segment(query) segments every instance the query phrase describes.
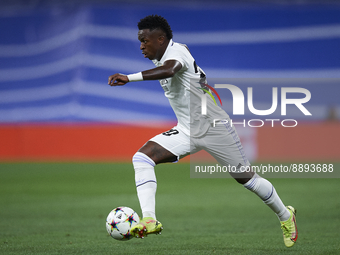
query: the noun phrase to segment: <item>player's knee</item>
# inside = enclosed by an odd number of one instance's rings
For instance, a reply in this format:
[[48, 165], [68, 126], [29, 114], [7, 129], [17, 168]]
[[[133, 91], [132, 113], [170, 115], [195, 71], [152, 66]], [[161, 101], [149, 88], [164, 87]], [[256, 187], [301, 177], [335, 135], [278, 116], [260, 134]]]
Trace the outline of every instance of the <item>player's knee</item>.
[[253, 177], [254, 173], [250, 171], [244, 171], [246, 172], [236, 173], [230, 173], [233, 178], [240, 184], [242, 184], [242, 185], [246, 183]]
[[243, 185], [247, 183], [251, 178], [234, 178], [238, 183]]
[[137, 152], [133, 155], [132, 159], [132, 162], [134, 166], [135, 169], [141, 167], [150, 167], [150, 166], [154, 167], [156, 165], [154, 161], [149, 157], [145, 154], [141, 152]]

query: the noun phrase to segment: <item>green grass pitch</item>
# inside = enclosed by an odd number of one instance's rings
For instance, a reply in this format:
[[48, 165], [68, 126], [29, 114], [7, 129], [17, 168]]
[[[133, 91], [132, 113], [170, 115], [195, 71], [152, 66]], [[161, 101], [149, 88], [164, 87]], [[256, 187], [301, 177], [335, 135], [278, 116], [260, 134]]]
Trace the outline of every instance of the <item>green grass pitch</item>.
[[[340, 179], [270, 179], [285, 204], [291, 204], [297, 208], [297, 218], [299, 237], [297, 244], [291, 248], [286, 248], [283, 243], [281, 229], [277, 218], [265, 204], [254, 194], [245, 189], [232, 179], [190, 179], [189, 164], [166, 164], [155, 167], [158, 180], [157, 203], [157, 216], [164, 226], [162, 235], [151, 235], [143, 240], [135, 239], [124, 242], [115, 240], [108, 235], [105, 228], [106, 215], [116, 206], [129, 206], [141, 214], [134, 184], [134, 173], [131, 164], [99, 163], [0, 163], [0, 254], [262, 254], [340, 254]], [[335, 169], [340, 169], [340, 164], [335, 164]]]

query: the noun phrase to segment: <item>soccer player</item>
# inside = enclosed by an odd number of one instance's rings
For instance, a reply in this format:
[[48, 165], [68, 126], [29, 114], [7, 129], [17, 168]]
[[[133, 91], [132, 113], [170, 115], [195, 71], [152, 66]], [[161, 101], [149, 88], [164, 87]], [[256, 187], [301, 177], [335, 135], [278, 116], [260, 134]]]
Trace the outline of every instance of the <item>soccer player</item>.
[[238, 182], [261, 198], [266, 205], [278, 216], [283, 232], [284, 242], [287, 247], [293, 246], [297, 240], [298, 234], [295, 219], [295, 209], [291, 206], [285, 207], [272, 184], [267, 180], [252, 172], [250, 164], [246, 157], [235, 128], [228, 123], [221, 125], [212, 126], [212, 120], [217, 119], [229, 119], [228, 115], [219, 107], [215, 105], [209, 96], [206, 101], [206, 113], [202, 114], [201, 97], [208, 88], [206, 84], [204, 71], [197, 65], [187, 46], [173, 41], [172, 31], [166, 19], [157, 15], [150, 15], [140, 20], [138, 24], [138, 39], [141, 43], [140, 48], [144, 57], [152, 60], [156, 68], [128, 75], [116, 74], [109, 77], [108, 84], [112, 86], [124, 85], [130, 82], [149, 80], [159, 80], [172, 107], [178, 120], [178, 124], [170, 130], [152, 138], [136, 152], [132, 159], [135, 172], [135, 178], [137, 193], [143, 216], [141, 222], [131, 229], [133, 236], [142, 238], [149, 234], [162, 232], [163, 225], [156, 219], [155, 208], [155, 198], [157, 183], [154, 168], [158, 163], [175, 162], [189, 154], [203, 149], [210, 153], [222, 166], [231, 166], [235, 171], [230, 172], [231, 176]]

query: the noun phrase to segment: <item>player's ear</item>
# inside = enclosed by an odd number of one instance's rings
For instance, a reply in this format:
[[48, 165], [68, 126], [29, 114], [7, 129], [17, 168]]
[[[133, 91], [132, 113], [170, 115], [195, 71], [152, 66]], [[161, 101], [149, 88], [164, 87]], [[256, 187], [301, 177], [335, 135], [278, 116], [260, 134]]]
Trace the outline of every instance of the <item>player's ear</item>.
[[158, 38], [158, 42], [159, 42], [161, 46], [165, 43], [166, 40], [165, 35], [160, 35]]

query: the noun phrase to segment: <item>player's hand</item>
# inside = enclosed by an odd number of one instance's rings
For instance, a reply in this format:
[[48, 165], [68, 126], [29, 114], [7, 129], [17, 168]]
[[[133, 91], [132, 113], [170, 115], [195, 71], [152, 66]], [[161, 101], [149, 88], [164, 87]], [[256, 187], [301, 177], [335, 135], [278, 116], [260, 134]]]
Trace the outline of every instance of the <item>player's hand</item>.
[[124, 85], [129, 82], [129, 80], [127, 76], [122, 74], [116, 73], [118, 74], [116, 74], [109, 76], [108, 80], [108, 84], [111, 86], [120, 86]]

